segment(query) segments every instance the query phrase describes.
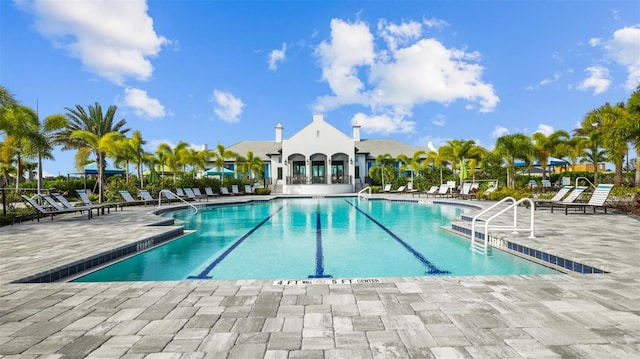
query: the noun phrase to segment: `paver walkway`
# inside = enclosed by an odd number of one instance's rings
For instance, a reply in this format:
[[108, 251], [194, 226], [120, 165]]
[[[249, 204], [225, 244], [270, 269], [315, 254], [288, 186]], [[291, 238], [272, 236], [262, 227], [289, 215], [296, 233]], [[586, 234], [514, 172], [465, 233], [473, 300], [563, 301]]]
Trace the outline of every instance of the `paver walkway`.
[[513, 276], [385, 278], [378, 284], [274, 285], [273, 281], [250, 280], [234, 281], [191, 281], [157, 282], [15, 284], [14, 280], [161, 234], [172, 227], [147, 226], [162, 219], [150, 213], [154, 207], [130, 207], [88, 220], [84, 217], [72, 215], [0, 228], [0, 357], [32, 358], [349, 358], [640, 358], [640, 221], [636, 218], [615, 214], [552, 214], [547, 210], [537, 210], [538, 231], [534, 240], [522, 235], [503, 234], [531, 247], [591, 263], [612, 273], [588, 275], [573, 274]]

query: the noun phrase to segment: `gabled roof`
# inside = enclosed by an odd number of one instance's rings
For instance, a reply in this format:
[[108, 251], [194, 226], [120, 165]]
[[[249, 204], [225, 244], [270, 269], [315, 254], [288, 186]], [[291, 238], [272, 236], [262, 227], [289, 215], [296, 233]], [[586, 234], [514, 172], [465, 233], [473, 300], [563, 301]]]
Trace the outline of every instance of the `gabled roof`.
[[356, 152], [358, 154], [365, 154], [371, 158], [375, 158], [379, 155], [388, 154], [395, 158], [399, 155], [403, 154], [411, 158], [415, 152], [422, 149], [418, 147], [409, 145], [400, 141], [393, 139], [363, 139], [363, 140], [355, 142]]
[[252, 151], [255, 156], [259, 157], [263, 160], [267, 160], [270, 155], [276, 155], [281, 153], [281, 144], [274, 141], [241, 141], [226, 148], [226, 149], [234, 152], [241, 156], [246, 156], [247, 151]]

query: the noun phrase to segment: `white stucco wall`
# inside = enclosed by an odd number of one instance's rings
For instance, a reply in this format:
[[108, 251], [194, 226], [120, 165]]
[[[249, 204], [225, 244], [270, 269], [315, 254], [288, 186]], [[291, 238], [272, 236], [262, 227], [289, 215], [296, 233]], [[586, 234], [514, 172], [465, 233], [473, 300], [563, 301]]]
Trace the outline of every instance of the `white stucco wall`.
[[[309, 160], [313, 154], [323, 154], [329, 159], [334, 155], [340, 153], [346, 154], [349, 158], [345, 160], [345, 168], [347, 168], [345, 176], [353, 178], [355, 174], [355, 168], [352, 162], [355, 161], [354, 154], [354, 139], [346, 135], [331, 125], [325, 122], [322, 115], [313, 115], [313, 121], [288, 139], [282, 141], [283, 175], [284, 179], [283, 188], [283, 193], [295, 193], [293, 185], [286, 185], [286, 178], [291, 175], [291, 164], [285, 166], [284, 161], [289, 159], [291, 155], [300, 154], [304, 156], [305, 160]], [[325, 170], [326, 177], [330, 176], [330, 166], [328, 162]], [[311, 176], [311, 166], [307, 165], [307, 176]], [[351, 185], [351, 190], [346, 192], [353, 192], [353, 185]]]

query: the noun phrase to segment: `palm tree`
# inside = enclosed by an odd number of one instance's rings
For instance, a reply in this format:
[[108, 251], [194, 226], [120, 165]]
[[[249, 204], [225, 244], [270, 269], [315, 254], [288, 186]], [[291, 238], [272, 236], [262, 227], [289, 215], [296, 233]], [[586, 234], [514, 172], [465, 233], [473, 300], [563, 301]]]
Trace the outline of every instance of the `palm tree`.
[[237, 166], [237, 170], [241, 173], [246, 174], [248, 179], [252, 180], [254, 179], [254, 173], [259, 175], [263, 173], [264, 167], [264, 163], [260, 157], [254, 155], [252, 151], [248, 151], [245, 157], [238, 156], [238, 159], [242, 162]]
[[583, 128], [594, 128], [600, 137], [602, 146], [607, 154], [608, 160], [612, 162], [615, 166], [615, 171], [614, 184], [618, 185], [622, 183], [622, 169], [624, 161], [624, 157], [627, 152], [628, 148], [627, 142], [629, 138], [629, 133], [624, 131], [616, 130], [620, 128], [624, 129], [627, 122], [630, 121], [631, 116], [622, 103], [612, 106], [608, 103], [595, 110], [591, 111], [581, 124]]
[[181, 157], [183, 151], [188, 148], [189, 144], [181, 140], [173, 149], [169, 144], [161, 143], [158, 147], [157, 153], [162, 155], [157, 157], [164, 159], [162, 165], [166, 165], [170, 168], [173, 173], [173, 181], [175, 186], [177, 179], [177, 173], [181, 171], [182, 161]]
[[412, 178], [411, 179], [413, 183], [414, 172], [415, 174], [419, 173], [422, 161], [422, 157], [427, 155], [426, 151], [422, 150], [415, 151], [411, 158], [403, 154], [398, 155], [397, 159], [403, 163], [403, 164], [400, 168], [401, 171], [408, 169], [411, 171]]
[[444, 183], [443, 182], [443, 166], [448, 166], [448, 159], [446, 155], [441, 148], [444, 146], [440, 146], [437, 151], [432, 151], [432, 150], [427, 153], [427, 159], [424, 163], [425, 165], [431, 163], [434, 168], [439, 168], [440, 176], [440, 184]]
[[533, 146], [529, 137], [520, 133], [503, 136], [497, 139], [494, 152], [505, 160], [507, 167], [507, 186], [515, 187], [515, 162], [517, 159], [524, 160], [527, 165], [531, 163], [533, 155]]
[[21, 105], [11, 105], [2, 109], [2, 128], [5, 133], [5, 137], [3, 143], [1, 157], [4, 163], [10, 163], [13, 157], [17, 165], [16, 180], [16, 189], [19, 189], [24, 169], [23, 167], [25, 158], [33, 158], [40, 157], [51, 158], [52, 147], [51, 142], [41, 130], [40, 124], [37, 113], [29, 107]]
[[636, 153], [636, 162], [635, 185], [636, 187], [640, 187], [640, 84], [631, 95], [627, 102], [626, 107], [630, 115], [628, 118], [620, 128], [616, 128], [615, 131], [620, 131], [623, 133], [627, 133], [629, 138], [635, 149]]
[[559, 154], [563, 147], [561, 145], [565, 143], [569, 140], [570, 136], [565, 130], [556, 130], [548, 136], [541, 132], [536, 132], [531, 136], [534, 141], [533, 148], [535, 158], [537, 158], [540, 166], [542, 167], [543, 173], [543, 179], [547, 179], [547, 169], [549, 162], [549, 157]]
[[115, 147], [114, 142], [118, 136], [113, 133], [117, 133], [122, 136], [130, 130], [124, 127], [127, 121], [123, 118], [114, 124], [114, 119], [117, 107], [112, 104], [103, 115], [102, 107], [96, 102], [94, 106], [88, 105], [88, 113], [80, 104], [73, 108], [64, 108], [68, 111], [66, 115], [67, 121], [65, 129], [57, 133], [55, 142], [64, 144], [62, 150], [75, 149], [79, 151], [76, 157], [76, 162], [78, 166], [82, 166], [87, 163], [89, 154], [93, 153], [96, 157], [98, 173], [99, 201], [104, 201], [104, 187], [107, 150], [111, 151]]
[[143, 176], [143, 170], [144, 158], [148, 153], [142, 148], [147, 142], [143, 139], [140, 130], [135, 130], [132, 135], [132, 137], [123, 139], [118, 145], [119, 149], [113, 164], [125, 162], [127, 181], [129, 174], [129, 165], [132, 161], [136, 166], [137, 175], [140, 181], [140, 187], [144, 187]]
[[460, 183], [462, 183], [466, 177], [465, 171], [467, 164], [467, 160], [472, 159], [480, 160], [483, 152], [481, 148], [475, 144], [475, 140], [451, 140], [447, 141], [447, 145], [441, 146], [439, 149], [440, 153], [446, 158], [454, 162], [459, 170], [459, 175]]
[[375, 174], [376, 172], [380, 172], [381, 178], [382, 188], [386, 187], [385, 186], [385, 172], [388, 172], [387, 175], [389, 177], [395, 174], [395, 168], [389, 171], [387, 171], [387, 167], [391, 167], [395, 165], [395, 160], [390, 154], [386, 153], [385, 154], [381, 154], [376, 157], [376, 164], [370, 168], [370, 175], [372, 178], [371, 174]]
[[60, 114], [55, 114], [46, 117], [42, 123], [40, 121], [38, 131], [41, 142], [34, 142], [36, 149], [38, 160], [37, 166], [38, 168], [38, 175], [37, 179], [38, 183], [38, 193], [40, 193], [43, 188], [43, 172], [42, 159], [54, 159], [52, 152], [58, 132], [64, 128], [66, 124], [66, 119], [64, 115]]
[[[230, 150], [227, 150], [224, 145], [218, 144], [215, 151], [213, 151], [214, 163], [218, 170], [224, 173], [224, 167], [225, 161], [233, 158], [237, 158], [238, 154]], [[223, 180], [224, 175], [221, 175], [221, 180]]]

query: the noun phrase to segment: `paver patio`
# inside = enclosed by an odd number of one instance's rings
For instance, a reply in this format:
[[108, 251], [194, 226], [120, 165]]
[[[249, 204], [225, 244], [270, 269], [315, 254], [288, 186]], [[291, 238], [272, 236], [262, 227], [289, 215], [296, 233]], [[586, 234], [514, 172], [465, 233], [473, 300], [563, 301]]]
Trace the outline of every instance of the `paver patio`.
[[85, 216], [69, 215], [0, 228], [0, 355], [7, 358], [57, 358], [370, 358], [640, 358], [640, 219], [619, 214], [565, 214], [536, 210], [537, 231], [535, 240], [523, 235], [501, 234], [516, 242], [550, 253], [556, 253], [610, 272], [606, 274], [576, 274], [506, 276], [382, 278], [382, 284], [324, 284], [284, 286], [261, 280], [27, 284], [13, 281], [162, 234], [178, 227], [150, 225], [163, 219], [151, 213], [156, 207], [131, 207], [87, 220]]

